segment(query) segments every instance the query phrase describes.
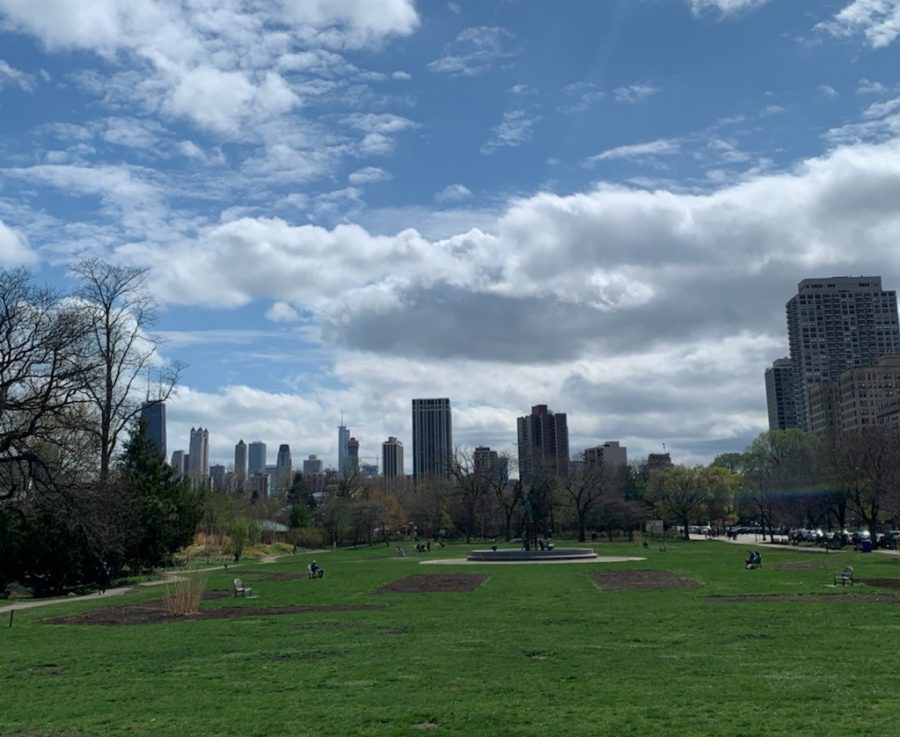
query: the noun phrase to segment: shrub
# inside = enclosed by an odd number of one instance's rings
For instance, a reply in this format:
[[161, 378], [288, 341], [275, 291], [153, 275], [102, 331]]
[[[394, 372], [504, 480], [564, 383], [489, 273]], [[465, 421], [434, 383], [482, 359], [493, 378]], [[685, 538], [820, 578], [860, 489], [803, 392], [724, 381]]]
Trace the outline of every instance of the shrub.
[[199, 612], [199, 605], [206, 587], [207, 577], [205, 573], [181, 575], [168, 579], [166, 583], [166, 590], [164, 598], [165, 608], [170, 615], [182, 616]]

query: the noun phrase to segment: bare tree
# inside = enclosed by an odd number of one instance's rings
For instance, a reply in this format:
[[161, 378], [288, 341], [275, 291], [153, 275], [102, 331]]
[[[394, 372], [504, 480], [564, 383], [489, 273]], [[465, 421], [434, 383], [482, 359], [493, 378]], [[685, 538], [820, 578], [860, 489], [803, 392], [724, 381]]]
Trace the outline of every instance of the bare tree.
[[470, 542], [475, 530], [476, 515], [479, 504], [489, 490], [487, 475], [482, 469], [476, 467], [473, 453], [466, 449], [457, 447], [454, 452], [449, 469], [453, 490], [453, 495], [460, 507], [462, 513], [466, 542]]
[[868, 527], [874, 538], [879, 523], [883, 518], [896, 510], [900, 496], [900, 435], [890, 428], [874, 427], [865, 431], [845, 434], [838, 441], [838, 457], [842, 485], [846, 489], [849, 507]]
[[[100, 378], [88, 387], [88, 396], [98, 415], [97, 424], [93, 429], [100, 455], [100, 479], [108, 478], [113, 457], [120, 435], [139, 412], [141, 406], [135, 384], [141, 374], [151, 366], [158, 342], [147, 332], [155, 322], [155, 304], [146, 284], [147, 270], [138, 268], [117, 266], [97, 259], [87, 259], [71, 266], [70, 270], [82, 280], [77, 295], [83, 305], [90, 310], [92, 318], [92, 338], [100, 363]], [[156, 399], [166, 400], [175, 387], [181, 367], [177, 364], [167, 370], [161, 371]]]
[[52, 291], [32, 286], [30, 273], [25, 270], [0, 270], [0, 483], [0, 499], [9, 499], [22, 492], [27, 485], [50, 479], [71, 440], [72, 427], [78, 414], [78, 402], [93, 376], [96, 367], [87, 342], [91, 324], [84, 311], [62, 301]]
[[575, 516], [579, 542], [584, 542], [586, 538], [587, 521], [589, 514], [602, 497], [611, 491], [615, 481], [615, 469], [601, 463], [587, 463], [582, 465], [576, 464], [571, 464], [569, 473], [561, 480], [561, 489]]

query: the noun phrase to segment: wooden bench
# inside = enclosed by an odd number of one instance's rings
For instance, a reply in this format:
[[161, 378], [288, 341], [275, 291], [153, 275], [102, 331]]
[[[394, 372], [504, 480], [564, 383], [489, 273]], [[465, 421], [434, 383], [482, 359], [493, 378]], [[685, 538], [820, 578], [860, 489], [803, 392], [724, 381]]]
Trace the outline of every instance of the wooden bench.
[[833, 584], [836, 585], [839, 583], [843, 586], [848, 584], [853, 585], [854, 582], [853, 577], [853, 570], [852, 566], [849, 566], [841, 572], [835, 572], [833, 575]]
[[234, 597], [237, 598], [238, 596], [247, 597], [252, 592], [252, 587], [244, 586], [240, 578], [235, 578], [233, 583], [234, 591]]

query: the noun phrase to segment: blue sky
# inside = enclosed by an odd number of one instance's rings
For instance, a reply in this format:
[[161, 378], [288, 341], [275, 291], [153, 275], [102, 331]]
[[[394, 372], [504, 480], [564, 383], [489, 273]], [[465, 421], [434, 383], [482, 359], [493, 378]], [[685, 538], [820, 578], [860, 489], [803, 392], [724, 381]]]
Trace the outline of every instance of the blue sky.
[[409, 443], [411, 397], [450, 396], [457, 444], [513, 449], [516, 417], [538, 402], [568, 413], [573, 450], [618, 438], [634, 457], [668, 446], [679, 462], [704, 462], [720, 451], [742, 449], [766, 424], [762, 369], [786, 352], [783, 306], [801, 278], [850, 273], [881, 274], [888, 289], [900, 286], [900, 57], [899, 0], [517, 0], [282, 0], [0, 1], [0, 266], [28, 265], [39, 278], [66, 288], [66, 263], [94, 255], [145, 267], [160, 305], [161, 360], [189, 363], [179, 395], [169, 406], [169, 446], [183, 447], [192, 424], [210, 426], [212, 459], [228, 462], [237, 439], [290, 443], [296, 460], [312, 452], [333, 464], [341, 411], [370, 458], [390, 433]]

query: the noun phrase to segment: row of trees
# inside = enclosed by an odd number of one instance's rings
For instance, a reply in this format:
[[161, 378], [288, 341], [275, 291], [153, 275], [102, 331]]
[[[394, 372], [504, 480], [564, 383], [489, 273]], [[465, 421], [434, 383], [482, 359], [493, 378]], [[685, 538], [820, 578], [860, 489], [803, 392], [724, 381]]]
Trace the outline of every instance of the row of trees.
[[193, 536], [199, 502], [189, 490], [174, 480], [158, 450], [149, 445], [136, 419], [142, 403], [138, 386], [151, 366], [157, 373], [160, 398], [166, 399], [176, 384], [180, 366], [161, 366], [150, 330], [154, 321], [153, 305], [142, 270], [122, 267], [91, 259], [70, 266], [78, 288], [66, 295], [35, 284], [27, 270], [0, 270], [0, 592], [14, 579], [41, 591], [57, 591], [95, 579], [100, 562], [137, 571], [157, 565]]

